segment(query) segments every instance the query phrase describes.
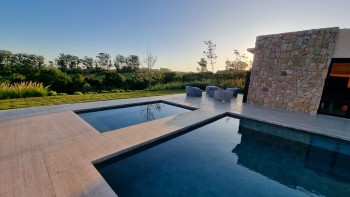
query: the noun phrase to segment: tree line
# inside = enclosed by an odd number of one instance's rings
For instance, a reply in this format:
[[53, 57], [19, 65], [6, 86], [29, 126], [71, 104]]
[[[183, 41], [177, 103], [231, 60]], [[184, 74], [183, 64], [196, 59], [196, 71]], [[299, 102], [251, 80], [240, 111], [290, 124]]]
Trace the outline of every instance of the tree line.
[[[119, 54], [112, 59], [110, 54], [106, 53], [100, 53], [94, 58], [86, 56], [83, 58], [69, 54], [61, 53], [58, 57], [46, 64], [43, 56], [33, 54], [19, 53], [13, 53], [7, 50], [0, 50], [0, 82], [15, 83], [17, 82], [30, 81], [43, 83], [45, 86], [49, 86], [52, 90], [64, 93], [72, 93], [76, 91], [100, 91], [114, 89], [144, 89], [146, 84], [148, 84], [152, 77], [143, 73], [135, 74], [139, 72], [141, 63], [139, 56], [135, 55], [124, 56]], [[154, 58], [151, 52], [145, 59], [146, 62], [149, 57]], [[154, 61], [152, 66], [156, 63]]]
[[119, 54], [112, 58], [110, 54], [106, 53], [99, 53], [96, 57], [96, 59], [86, 56], [84, 58], [80, 58], [76, 56], [68, 54], [61, 53], [55, 60], [55, 62], [50, 62], [50, 66], [57, 66], [60, 70], [64, 72], [77, 73], [82, 73], [83, 69], [89, 72], [96, 70], [109, 70], [112, 68], [119, 72], [124, 73], [135, 72], [139, 69], [141, 64], [139, 56], [135, 55], [124, 56]]
[[137, 90], [142, 90], [158, 84], [164, 84], [173, 83], [173, 85], [178, 87], [195, 82], [202, 81], [203, 83], [215, 83], [230, 87], [237, 83], [241, 84], [245, 74], [244, 72], [218, 73], [206, 72], [193, 73], [179, 72], [163, 72], [152, 69], [157, 61], [157, 56], [156, 58], [148, 48], [146, 56], [142, 61], [146, 68], [141, 70], [141, 59], [136, 55], [132, 55], [124, 56], [119, 54], [112, 58], [110, 54], [106, 53], [99, 53], [95, 58], [89, 57], [80, 58], [74, 55], [62, 53], [52, 61], [46, 64], [43, 56], [23, 53], [15, 53], [5, 50], [0, 50], [0, 83], [4, 82], [9, 84], [29, 81], [41, 83], [52, 91], [63, 93], [72, 94], [77, 91], [85, 93], [90, 92], [118, 91]]

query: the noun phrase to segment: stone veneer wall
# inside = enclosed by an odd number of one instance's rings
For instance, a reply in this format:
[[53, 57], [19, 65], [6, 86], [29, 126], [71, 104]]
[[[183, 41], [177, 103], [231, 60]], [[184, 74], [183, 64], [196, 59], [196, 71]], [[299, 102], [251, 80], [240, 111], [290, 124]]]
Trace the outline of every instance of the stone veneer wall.
[[322, 95], [325, 80], [327, 76], [329, 63], [332, 57], [339, 28], [335, 27], [331, 28], [318, 29], [270, 35], [258, 36], [256, 40], [254, 59], [251, 74], [248, 95], [248, 103], [269, 107], [314, 114], [316, 114]]

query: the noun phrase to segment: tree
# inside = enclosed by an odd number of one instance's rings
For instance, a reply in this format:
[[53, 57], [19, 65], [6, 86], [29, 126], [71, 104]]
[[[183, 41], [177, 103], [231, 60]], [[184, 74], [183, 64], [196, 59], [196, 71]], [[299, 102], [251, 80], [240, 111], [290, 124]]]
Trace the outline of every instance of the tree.
[[147, 47], [147, 51], [145, 59], [143, 61], [146, 65], [148, 76], [148, 87], [152, 86], [151, 85], [151, 70], [154, 66], [157, 60], [157, 56], [154, 56], [152, 52], [151, 53], [151, 49]]
[[248, 66], [247, 62], [247, 58], [245, 54], [240, 54], [240, 52], [238, 50], [234, 49], [235, 60], [231, 61], [228, 58], [225, 62], [226, 66], [226, 70], [233, 70], [240, 71], [245, 70]]
[[44, 57], [31, 54], [22, 53], [18, 53], [10, 56], [7, 63], [13, 66], [18, 66], [35, 67], [43, 67], [44, 65]]
[[123, 66], [124, 68], [124, 66], [126, 62], [126, 58], [122, 55], [118, 54], [115, 58], [114, 63], [114, 65], [117, 71], [121, 69]]
[[98, 61], [96, 61], [99, 67], [103, 68], [107, 68], [109, 70], [111, 65], [110, 62], [110, 55], [107, 53], [100, 53], [96, 56], [97, 60]]
[[216, 44], [212, 44], [214, 43], [210, 40], [206, 41], [203, 42], [207, 45], [208, 48], [207, 51], [203, 51], [203, 53], [207, 58], [209, 60], [210, 64], [212, 67], [212, 72], [214, 72], [214, 67], [213, 69], [215, 62], [216, 64], [217, 55], [215, 54]]
[[19, 73], [24, 75], [28, 75], [36, 71], [35, 70], [34, 68], [40, 68], [44, 66], [44, 57], [31, 54], [22, 53], [19, 53], [11, 55], [7, 60], [6, 60], [8, 68], [12, 73]]
[[207, 60], [206, 62], [205, 58], [201, 58], [199, 62], [196, 63], [198, 63], [200, 67], [198, 68], [196, 69], [201, 72], [205, 72], [208, 71], [207, 68]]
[[55, 62], [58, 67], [62, 72], [66, 72], [70, 69], [71, 70], [78, 68], [78, 66], [81, 62], [81, 58], [80, 60], [79, 57], [73, 55], [61, 53], [58, 58], [55, 59]]
[[128, 67], [129, 67], [132, 72], [134, 72], [138, 70], [140, 65], [140, 61], [138, 56], [136, 55], [129, 55], [127, 59], [126, 58], [126, 63]]
[[0, 64], [6, 64], [4, 65], [8, 64], [8, 59], [12, 56], [12, 52], [5, 50], [0, 50]]
[[92, 70], [94, 65], [94, 61], [92, 57], [89, 57], [85, 56], [84, 59], [81, 60], [81, 61], [85, 67], [88, 71]]

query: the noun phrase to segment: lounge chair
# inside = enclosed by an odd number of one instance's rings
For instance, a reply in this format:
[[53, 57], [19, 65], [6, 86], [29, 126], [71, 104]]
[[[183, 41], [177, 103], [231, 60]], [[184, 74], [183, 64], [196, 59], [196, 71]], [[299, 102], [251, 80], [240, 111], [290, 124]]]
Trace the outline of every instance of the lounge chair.
[[228, 90], [217, 90], [215, 91], [214, 92], [214, 97], [216, 100], [225, 101], [230, 101], [233, 97], [232, 91]]
[[233, 95], [233, 97], [237, 97], [238, 94], [240, 90], [239, 88], [226, 88], [226, 90], [232, 91]]
[[211, 85], [207, 85], [205, 89], [205, 90], [208, 95], [210, 91], [221, 89], [217, 86]]
[[186, 95], [188, 96], [195, 97], [201, 97], [202, 95], [202, 90], [199, 88], [197, 87], [187, 86], [185, 87], [186, 91]]

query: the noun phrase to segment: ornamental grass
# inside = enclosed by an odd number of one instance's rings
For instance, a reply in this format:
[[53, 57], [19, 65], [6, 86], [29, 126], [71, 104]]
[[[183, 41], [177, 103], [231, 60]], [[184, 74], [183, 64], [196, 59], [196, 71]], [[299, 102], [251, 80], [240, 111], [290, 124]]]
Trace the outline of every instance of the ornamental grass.
[[0, 84], [0, 99], [22, 98], [31, 97], [39, 97], [46, 96], [48, 92], [48, 91], [47, 87], [44, 87], [42, 83], [38, 83], [29, 81], [30, 82], [23, 82], [10, 84], [5, 82]]

